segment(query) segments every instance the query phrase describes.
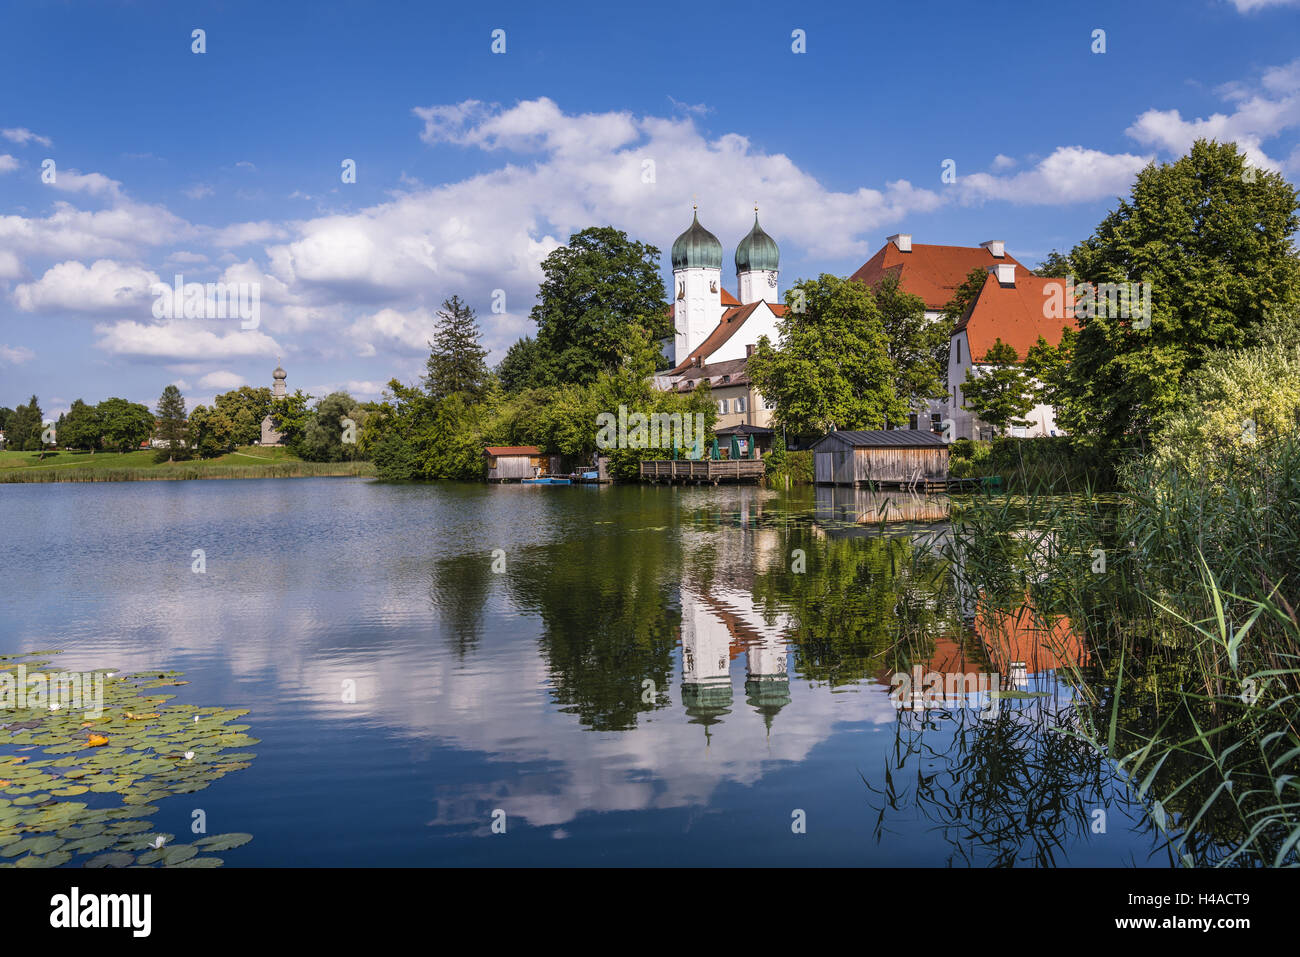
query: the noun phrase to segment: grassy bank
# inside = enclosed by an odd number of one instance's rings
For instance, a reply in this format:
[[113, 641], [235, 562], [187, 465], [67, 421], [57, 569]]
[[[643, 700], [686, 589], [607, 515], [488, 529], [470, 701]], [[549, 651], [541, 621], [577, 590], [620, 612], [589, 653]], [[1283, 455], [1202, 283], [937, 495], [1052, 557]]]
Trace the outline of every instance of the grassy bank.
[[145, 450], [122, 453], [100, 452], [95, 454], [65, 451], [47, 452], [43, 459], [38, 452], [0, 452], [0, 483], [149, 481], [153, 480], [234, 479], [374, 475], [374, 468], [370, 462], [347, 462], [327, 463], [303, 461], [285, 449], [252, 446], [212, 459], [175, 462], [155, 462], [153, 450]]

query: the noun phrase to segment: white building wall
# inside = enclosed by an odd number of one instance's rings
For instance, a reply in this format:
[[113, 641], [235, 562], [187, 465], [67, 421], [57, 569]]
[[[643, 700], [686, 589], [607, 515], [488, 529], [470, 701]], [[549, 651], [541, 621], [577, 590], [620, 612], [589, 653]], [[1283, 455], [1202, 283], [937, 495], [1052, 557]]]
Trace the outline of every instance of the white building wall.
[[674, 314], [675, 338], [674, 365], [680, 364], [695, 347], [699, 345], [718, 324], [722, 316], [721, 293], [721, 270], [701, 267], [674, 270]]
[[742, 304], [748, 304], [760, 300], [772, 303], [780, 302], [779, 291], [779, 279], [777, 270], [754, 270], [737, 273], [738, 297]]
[[747, 345], [756, 344], [762, 336], [766, 335], [774, 346], [778, 344], [778, 321], [774, 312], [765, 304], [757, 307], [740, 328], [716, 351], [703, 359], [705, 364], [745, 358]]

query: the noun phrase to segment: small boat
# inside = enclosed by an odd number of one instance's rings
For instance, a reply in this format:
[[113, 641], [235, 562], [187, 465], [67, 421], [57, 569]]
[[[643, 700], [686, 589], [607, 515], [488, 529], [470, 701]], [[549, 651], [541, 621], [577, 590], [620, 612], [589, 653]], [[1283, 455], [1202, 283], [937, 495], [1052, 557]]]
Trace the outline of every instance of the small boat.
[[571, 485], [572, 481], [567, 478], [558, 478], [547, 476], [537, 478], [521, 480], [521, 484], [528, 485]]

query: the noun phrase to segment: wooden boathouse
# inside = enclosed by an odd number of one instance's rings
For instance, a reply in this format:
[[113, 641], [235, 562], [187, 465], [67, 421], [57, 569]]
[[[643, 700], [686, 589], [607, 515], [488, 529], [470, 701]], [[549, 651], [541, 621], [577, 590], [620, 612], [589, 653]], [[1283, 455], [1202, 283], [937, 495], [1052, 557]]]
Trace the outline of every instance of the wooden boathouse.
[[501, 482], [520, 481], [533, 478], [547, 468], [549, 459], [541, 453], [540, 448], [533, 446], [489, 446], [484, 449], [484, 455], [487, 460], [487, 477], [489, 482]]
[[868, 486], [879, 488], [923, 489], [948, 486], [948, 448], [939, 435], [925, 430], [898, 429], [861, 431], [839, 430], [828, 434], [812, 446], [814, 454], [814, 480], [817, 485]]

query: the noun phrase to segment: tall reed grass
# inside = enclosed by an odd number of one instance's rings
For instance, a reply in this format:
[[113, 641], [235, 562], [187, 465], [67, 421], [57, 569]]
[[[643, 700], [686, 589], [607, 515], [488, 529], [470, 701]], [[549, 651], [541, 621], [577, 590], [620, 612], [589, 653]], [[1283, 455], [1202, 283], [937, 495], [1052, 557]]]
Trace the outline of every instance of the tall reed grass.
[[1181, 863], [1268, 866], [1300, 863], [1300, 738], [1295, 724], [1300, 693], [1300, 625], [1295, 610], [1300, 572], [1300, 442], [1292, 441], [1268, 458], [1211, 483], [1142, 461], [1123, 469], [1118, 496], [1085, 486], [1068, 496], [1041, 494], [976, 498], [955, 512], [952, 536], [938, 545], [948, 557], [959, 589], [996, 605], [1028, 604], [1045, 635], [1064, 616], [1085, 640], [1093, 665], [1078, 687], [1085, 705], [1082, 733], [1127, 776]]

